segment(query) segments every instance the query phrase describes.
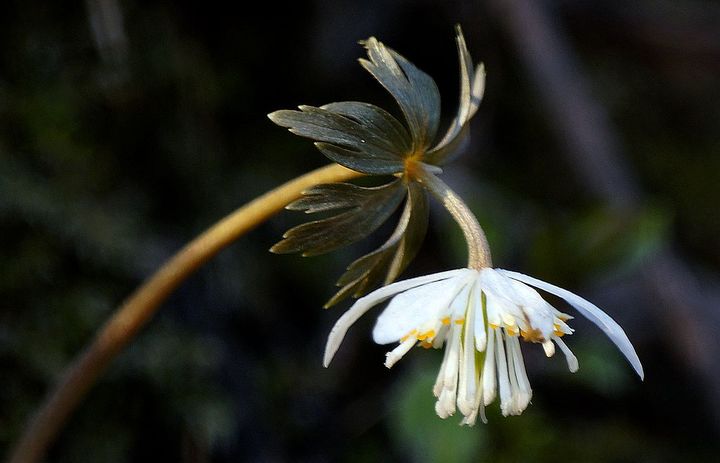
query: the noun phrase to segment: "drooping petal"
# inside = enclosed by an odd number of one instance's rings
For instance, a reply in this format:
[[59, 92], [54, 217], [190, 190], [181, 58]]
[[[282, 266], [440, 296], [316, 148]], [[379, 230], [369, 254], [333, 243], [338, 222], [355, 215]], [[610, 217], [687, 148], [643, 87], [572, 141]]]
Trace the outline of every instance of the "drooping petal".
[[553, 339], [558, 345], [564, 353], [568, 365], [569, 371], [573, 373], [577, 371], [579, 367], [578, 361], [576, 356], [572, 352], [563, 340], [558, 337], [554, 337]]
[[513, 353], [515, 347], [512, 341], [517, 337], [505, 335], [505, 339], [508, 371], [508, 376], [510, 384], [510, 400], [505, 408], [501, 403], [501, 411], [506, 415], [517, 415], [521, 413], [520, 404], [520, 392], [517, 379], [516, 366], [515, 359]]
[[487, 323], [496, 327], [502, 325], [503, 319], [509, 315], [517, 319], [522, 319], [523, 315], [520, 306], [510, 301], [504, 297], [490, 291], [485, 286], [484, 290], [486, 298], [487, 316]]
[[504, 343], [503, 339], [505, 336], [499, 328], [495, 334], [496, 346], [496, 350], [495, 354], [498, 379], [500, 401], [501, 409], [503, 416], [508, 416], [512, 406], [512, 392]]
[[545, 354], [547, 358], [553, 357], [555, 353], [555, 346], [551, 340], [546, 340], [542, 342], [542, 346]]
[[472, 285], [472, 275], [468, 280], [464, 280], [465, 283], [461, 289], [453, 299], [448, 308], [448, 310], [442, 313], [442, 317], [450, 317], [451, 319], [456, 321], [465, 319], [466, 314], [468, 307], [468, 303], [470, 299], [470, 292]]
[[390, 368], [406, 354], [417, 342], [415, 338], [408, 338], [402, 342], [394, 349], [386, 354], [385, 367]]
[[448, 367], [450, 354], [451, 350], [450, 347], [452, 340], [452, 328], [447, 328], [449, 325], [446, 326], [447, 332], [447, 340], [446, 347], [444, 351], [443, 358], [433, 389], [433, 395], [437, 398], [439, 398], [444, 387], [445, 371]]
[[536, 287], [555, 295], [565, 300], [587, 318], [599, 327], [616, 345], [625, 356], [642, 380], [644, 377], [644, 372], [640, 361], [632, 345], [624, 331], [612, 318], [592, 303], [569, 291], [551, 284], [520, 273], [504, 270], [496, 270], [509, 277]]
[[[498, 273], [495, 269], [489, 268], [484, 268], [479, 273], [478, 278], [487, 296], [491, 296], [495, 299], [498, 299], [503, 311], [508, 310], [514, 315], [518, 314], [512, 311], [518, 311], [517, 306], [524, 306], [525, 300], [516, 295], [514, 288], [511, 284], [509, 279]], [[510, 307], [515, 305], [515, 309]]]
[[335, 354], [349, 328], [353, 324], [365, 313], [371, 308], [385, 300], [397, 294], [415, 287], [436, 281], [448, 279], [468, 271], [465, 269], [457, 269], [419, 277], [394, 283], [379, 289], [357, 300], [350, 309], [341, 316], [333, 327], [328, 338], [324, 356], [323, 365], [327, 367]]
[[[472, 414], [476, 400], [477, 384], [476, 353], [474, 337], [475, 311], [482, 311], [482, 307], [474, 305], [474, 293], [466, 301], [467, 309], [464, 328], [463, 339], [462, 356], [460, 362], [459, 391], [458, 389], [457, 405], [462, 414], [466, 416]], [[477, 286], [471, 289], [473, 293], [481, 291]]]
[[380, 345], [395, 342], [433, 319], [440, 319], [439, 312], [448, 307], [464, 284], [465, 279], [461, 277], [438, 281], [408, 290], [395, 296], [386, 308], [380, 315], [373, 330], [373, 340]]
[[494, 329], [488, 329], [487, 348], [482, 374], [483, 400], [486, 406], [490, 404], [495, 399], [497, 386], [496, 373], [495, 337], [501, 335]]
[[522, 300], [523, 311], [534, 328], [540, 330], [544, 337], [549, 337], [552, 333], [554, 328], [555, 310], [548, 302], [543, 299], [537, 291], [521, 282], [507, 278], [506, 280], [511, 283], [515, 296]]
[[455, 414], [458, 384], [459, 365], [461, 356], [461, 338], [462, 326], [453, 323], [446, 346], [448, 354], [445, 360], [447, 363], [443, 369], [442, 388], [435, 407], [437, 413], [442, 419]]
[[487, 297], [492, 300], [492, 304], [500, 304], [504, 312], [508, 313], [522, 321], [526, 315], [534, 329], [539, 329], [545, 337], [549, 337], [553, 331], [554, 310], [535, 290], [500, 273], [496, 269], [482, 269], [480, 277], [486, 290]]
[[486, 309], [483, 301], [485, 297], [482, 290], [481, 286], [478, 282], [474, 287], [473, 296], [473, 300], [472, 302], [475, 306], [474, 336], [475, 340], [475, 347], [478, 352], [482, 352], [485, 351], [487, 342], [487, 327], [485, 322], [484, 313]]
[[517, 392], [516, 402], [518, 409], [518, 414], [522, 412], [530, 402], [532, 395], [532, 391], [525, 368], [519, 341], [517, 337], [510, 337], [508, 340], [508, 350], [512, 355], [512, 361], [514, 365], [514, 371], [516, 376], [518, 389]]

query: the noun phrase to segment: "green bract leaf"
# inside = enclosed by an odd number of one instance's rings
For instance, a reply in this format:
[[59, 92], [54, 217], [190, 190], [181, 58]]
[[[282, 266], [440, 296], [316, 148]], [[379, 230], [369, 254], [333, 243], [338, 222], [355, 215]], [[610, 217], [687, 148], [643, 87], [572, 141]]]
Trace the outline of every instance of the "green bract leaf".
[[425, 162], [436, 165], [440, 165], [449, 160], [451, 156], [462, 151], [463, 145], [467, 140], [468, 128], [468, 122], [476, 113], [483, 96], [485, 84], [485, 71], [482, 63], [473, 70], [473, 64], [460, 26], [456, 26], [456, 39], [459, 57], [460, 69], [460, 100], [457, 114], [443, 138], [435, 147], [428, 151], [424, 157]]
[[366, 47], [370, 60], [360, 59], [361, 65], [371, 73], [391, 94], [395, 99], [400, 107], [409, 126], [413, 141], [413, 151], [423, 151], [427, 149], [435, 137], [439, 123], [440, 109], [440, 96], [436, 85], [432, 78], [420, 70], [401, 55], [384, 45], [373, 36], [361, 43]]
[[347, 245], [364, 238], [380, 226], [397, 208], [405, 194], [402, 181], [398, 179], [380, 187], [367, 188], [345, 183], [320, 185], [304, 192], [304, 197], [286, 206], [292, 210], [303, 210], [307, 213], [334, 211], [342, 211], [334, 215], [324, 219], [309, 222], [290, 229], [283, 235], [284, 239], [273, 246], [270, 252], [279, 253], [302, 252], [303, 256], [319, 255]]
[[408, 186], [408, 197], [402, 215], [396, 228], [388, 240], [378, 249], [358, 259], [352, 263], [338, 281], [337, 285], [343, 287], [325, 304], [326, 308], [331, 306], [351, 295], [355, 297], [359, 297], [380, 284], [388, 284], [394, 281], [405, 269], [417, 253], [426, 233], [429, 212], [426, 193], [420, 185], [411, 182]]
[[328, 104], [320, 108], [309, 106], [299, 106], [300, 111], [292, 110], [280, 110], [267, 115], [273, 122], [289, 129], [292, 133], [315, 140], [320, 151], [332, 160], [350, 169], [369, 174], [390, 174], [402, 172], [404, 166], [403, 159], [410, 151], [410, 140], [406, 129], [392, 116], [380, 108], [366, 103], [350, 102]]
[[355, 121], [369, 130], [373, 131], [382, 139], [388, 141], [388, 148], [404, 157], [410, 153], [412, 148], [412, 140], [405, 126], [401, 123], [393, 116], [383, 109], [369, 103], [350, 101], [325, 104], [321, 108], [336, 114], [342, 115]]

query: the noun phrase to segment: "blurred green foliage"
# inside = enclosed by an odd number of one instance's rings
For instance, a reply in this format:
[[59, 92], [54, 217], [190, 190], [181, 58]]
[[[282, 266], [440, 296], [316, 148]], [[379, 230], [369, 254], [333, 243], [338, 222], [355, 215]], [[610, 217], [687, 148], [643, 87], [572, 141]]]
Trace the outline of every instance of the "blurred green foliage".
[[[431, 393], [437, 373], [432, 370], [437, 366], [423, 360], [423, 368], [412, 372], [407, 372], [404, 378], [399, 378], [390, 397], [391, 410], [389, 418], [389, 427], [403, 450], [402, 454], [407, 456], [407, 460], [422, 462], [431, 462], [442, 461], [450, 463], [463, 463], [476, 461], [477, 457], [487, 453], [487, 435], [481, 427], [459, 427], [459, 418], [451, 417], [446, 420], [439, 420], [434, 410], [435, 399]], [[433, 355], [433, 360], [440, 361], [437, 355]]]
[[[637, 2], [637, 12], [617, 0], [596, 7], [593, 2], [551, 2], [579, 51], [598, 96], [627, 144], [629, 160], [651, 199], [636, 215], [617, 215], [591, 199], [558, 153], [561, 148], [511, 46], [483, 2], [330, 2], [255, 3], [253, 8], [196, 2], [118, 2], [121, 35], [102, 43], [90, 22], [92, 9], [115, 2], [5, 2], [0, 19], [0, 451], [4, 453], [61, 372], [125, 296], [186, 241], [241, 204], [285, 180], [325, 163], [311, 145], [272, 125], [264, 115], [276, 109], [341, 100], [370, 101], [391, 109], [392, 102], [354, 61], [363, 51], [354, 42], [375, 34], [437, 79], [443, 96], [443, 114], [454, 113], [457, 71], [452, 24], [462, 22], [473, 56], [486, 62], [489, 84], [468, 151], [444, 176], [469, 202], [488, 231], [496, 265], [545, 278], [587, 296], [619, 319], [636, 345], [649, 375], [639, 384], [599, 332], [579, 319], [572, 342], [580, 361], [580, 372], [570, 376], [560, 358], [548, 361], [530, 345], [525, 351], [535, 399], [522, 417], [501, 418], [495, 405], [488, 408], [489, 424], [466, 429], [434, 417], [431, 387], [440, 359], [434, 353], [414, 352], [389, 372], [381, 365], [385, 348], [369, 341], [373, 313], [354, 327], [329, 371], [320, 365], [326, 331], [344, 308], [322, 311], [320, 306], [333, 292], [333, 281], [347, 263], [382, 242], [392, 230], [381, 228], [370, 242], [315, 259], [269, 255], [267, 249], [299, 218], [289, 213], [275, 218], [217, 257], [173, 295], [157, 317], [110, 369], [71, 420], [47, 459], [54, 462], [197, 461], [534, 461], [633, 462], [712, 461], [718, 452], [716, 423], [708, 416], [709, 401], [689, 372], [692, 360], [673, 352], [673, 333], [652, 309], [657, 303], [638, 283], [639, 264], [661, 246], [676, 246], [714, 278], [720, 265], [719, 171], [720, 95], [716, 34], [689, 39], [697, 14], [717, 17], [716, 5], [682, 0], [671, 15], [653, 1]], [[426, 244], [406, 276], [456, 267], [466, 259], [461, 235], [441, 210], [434, 208]], [[650, 24], [658, 33], [650, 37], [639, 24]], [[668, 40], [668, 28], [688, 40]]]

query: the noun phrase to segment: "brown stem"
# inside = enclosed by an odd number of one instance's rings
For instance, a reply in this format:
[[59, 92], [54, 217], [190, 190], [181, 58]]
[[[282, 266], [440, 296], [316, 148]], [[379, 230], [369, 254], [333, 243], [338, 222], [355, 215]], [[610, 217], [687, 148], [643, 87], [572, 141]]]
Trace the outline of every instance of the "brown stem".
[[415, 173], [417, 179], [438, 199], [459, 225], [464, 235], [468, 250], [468, 268], [479, 270], [488, 267], [492, 267], [492, 261], [490, 249], [486, 236], [476, 217], [463, 201], [447, 184], [427, 170], [419, 167]]
[[23, 434], [10, 455], [8, 463], [29, 463], [38, 461], [43, 455], [75, 408], [109, 364], [133, 338], [154, 314], [162, 302], [188, 277], [203, 264], [232, 242], [283, 209], [287, 204], [300, 196], [302, 191], [317, 184], [342, 181], [363, 175], [335, 164], [316, 170], [288, 182], [248, 203], [214, 225], [183, 248], [169, 260], [125, 301], [105, 324], [92, 342], [64, 372], [59, 382], [29, 422]]

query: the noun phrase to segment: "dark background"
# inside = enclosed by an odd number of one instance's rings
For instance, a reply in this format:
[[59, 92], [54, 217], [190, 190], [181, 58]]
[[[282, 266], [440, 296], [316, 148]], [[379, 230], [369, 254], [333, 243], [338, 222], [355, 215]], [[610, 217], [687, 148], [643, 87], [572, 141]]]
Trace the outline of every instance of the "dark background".
[[[547, 361], [537, 346], [523, 346], [535, 398], [522, 417], [501, 418], [497, 403], [489, 408], [489, 424], [460, 429], [457, 416], [443, 422], [434, 415], [431, 389], [441, 352], [413, 352], [389, 372], [382, 364], [386, 347], [373, 345], [369, 335], [377, 310], [354, 326], [330, 369], [320, 366], [325, 335], [347, 305], [321, 310], [344, 266], [387, 236], [387, 228], [355, 247], [317, 258], [271, 255], [266, 250], [303, 216], [284, 212], [237, 242], [188, 280], [106, 373], [68, 424], [47, 457], [52, 462], [418, 461], [657, 462], [716, 461], [720, 421], [718, 286], [720, 263], [720, 3], [708, 1], [361, 1], [237, 2], [233, 8], [219, 2], [89, 0], [85, 2], [5, 1], [0, 8], [0, 450], [6, 452], [59, 374], [127, 294], [183, 244], [230, 211], [281, 182], [327, 163], [310, 143], [274, 126], [264, 115], [277, 109], [342, 100], [371, 101], [398, 113], [391, 99], [355, 61], [364, 52], [356, 42], [374, 34], [435, 78], [441, 90], [445, 124], [456, 110], [458, 70], [452, 25], [462, 24], [474, 59], [485, 61], [488, 73], [486, 98], [473, 122], [471, 149], [447, 168], [443, 178], [466, 198], [488, 231], [496, 265], [545, 279], [594, 300], [624, 326], [646, 368], [646, 381], [641, 383], [605, 336], [585, 320], [574, 319], [575, 335], [568, 341], [580, 360], [580, 372], [569, 374], [561, 355]], [[458, 230], [442, 209], [434, 208], [426, 244], [405, 277], [459, 267], [466, 258]]]

